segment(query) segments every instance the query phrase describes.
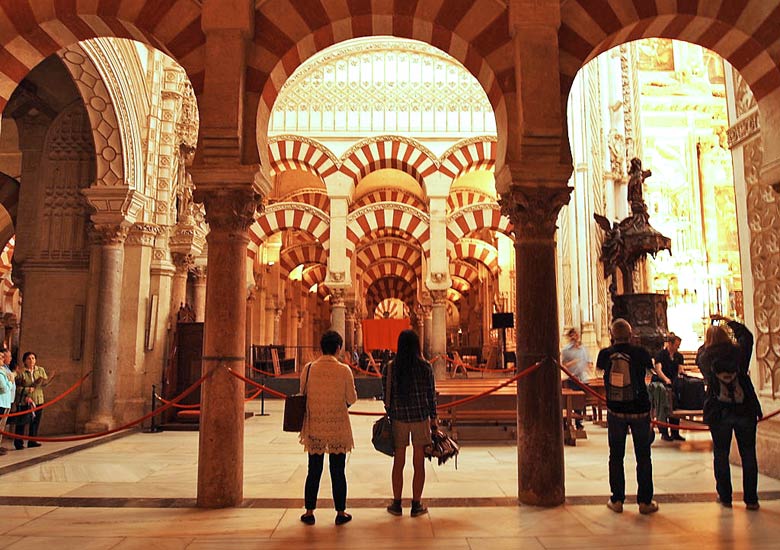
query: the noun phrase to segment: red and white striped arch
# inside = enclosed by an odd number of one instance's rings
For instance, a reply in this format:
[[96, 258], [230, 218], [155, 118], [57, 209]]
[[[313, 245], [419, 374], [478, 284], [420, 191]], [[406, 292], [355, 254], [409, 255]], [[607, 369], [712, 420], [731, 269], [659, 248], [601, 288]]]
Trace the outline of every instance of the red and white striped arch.
[[446, 290], [446, 298], [448, 302], [456, 303], [463, 298], [462, 294], [453, 288], [451, 287]]
[[474, 260], [483, 263], [494, 275], [498, 270], [498, 253], [495, 247], [479, 239], [462, 238], [454, 245], [453, 256], [457, 258]]
[[355, 256], [355, 263], [358, 273], [366, 271], [372, 264], [377, 263], [387, 258], [393, 258], [410, 266], [417, 277], [422, 277], [422, 264], [421, 259], [422, 255], [421, 251], [410, 243], [400, 238], [387, 237], [382, 239], [372, 240], [365, 245], [357, 249]]
[[284, 202], [268, 206], [263, 213], [259, 215], [249, 230], [250, 244], [259, 245], [268, 237], [278, 232], [289, 229], [295, 229], [305, 232], [321, 243], [323, 247], [327, 250], [329, 243], [329, 216], [324, 212], [309, 205], [293, 202]]
[[419, 197], [400, 189], [392, 188], [388, 188], [370, 192], [360, 198], [350, 206], [353, 211], [361, 207], [379, 202], [395, 202], [410, 205], [422, 211], [427, 210], [427, 206]]
[[314, 284], [318, 284], [318, 291], [321, 291], [320, 295], [324, 298], [328, 293], [323, 284], [325, 280], [327, 272], [327, 266], [320, 264], [316, 264], [304, 269], [302, 273], [302, 287], [308, 291]]
[[419, 40], [447, 52], [463, 64], [480, 82], [494, 108], [500, 135], [507, 129], [504, 94], [516, 91], [507, 3], [488, 0], [454, 2], [438, 0], [406, 0], [395, 2], [300, 0], [268, 0], [258, 4], [255, 20], [255, 40], [248, 56], [247, 91], [260, 94], [257, 130], [261, 159], [264, 164], [265, 149], [263, 141], [267, 133], [271, 111], [281, 88], [297, 67], [316, 53], [345, 40], [368, 36], [391, 36]]
[[282, 277], [287, 278], [292, 270], [301, 265], [308, 266], [315, 264], [327, 265], [327, 254], [320, 243], [313, 242], [309, 243], [303, 243], [285, 247], [280, 254], [280, 273]]
[[416, 240], [420, 247], [425, 250], [429, 245], [430, 232], [428, 215], [420, 210], [410, 206], [393, 203], [376, 203], [358, 209], [348, 215], [347, 222], [347, 232], [348, 248], [355, 249], [362, 239], [378, 229], [387, 228], [397, 229], [406, 233]]
[[464, 295], [468, 294], [471, 289], [471, 284], [466, 280], [459, 277], [451, 277], [451, 286], [450, 288], [458, 292], [459, 294]]
[[12, 264], [13, 254], [15, 246], [15, 238], [11, 237], [9, 241], [5, 245], [0, 256], [0, 276], [8, 272], [12, 269]]
[[307, 204], [327, 213], [330, 211], [330, 200], [325, 189], [306, 188], [297, 190], [281, 198], [280, 202], [295, 202]]
[[469, 283], [469, 285], [473, 286], [479, 283], [479, 273], [476, 267], [462, 260], [450, 261], [450, 273], [451, 277], [456, 277], [464, 280]]
[[448, 248], [452, 248], [460, 239], [479, 229], [489, 229], [500, 232], [509, 237], [514, 238], [512, 234], [513, 227], [510, 221], [500, 213], [500, 206], [494, 203], [473, 205], [459, 209], [448, 216], [447, 227]]
[[379, 303], [388, 298], [395, 298], [400, 300], [411, 309], [413, 307], [416, 296], [415, 290], [412, 284], [407, 280], [396, 277], [387, 277], [376, 280], [366, 291], [366, 303], [367, 309], [370, 313], [374, 312]]
[[483, 137], [470, 139], [464, 142], [457, 143], [442, 155], [440, 171], [450, 177], [454, 179], [466, 173], [478, 170], [494, 170], [496, 161], [497, 140], [493, 137], [487, 136]]
[[407, 281], [416, 281], [418, 275], [412, 266], [402, 261], [392, 258], [385, 258], [373, 263], [361, 273], [361, 280], [365, 289], [378, 280], [387, 277], [395, 277], [403, 279]]
[[476, 204], [480, 204], [484, 203], [495, 204], [496, 202], [495, 198], [484, 192], [469, 188], [459, 188], [451, 191], [447, 200], [447, 211], [451, 213], [458, 209]]
[[89, 2], [60, 0], [18, 0], [0, 3], [0, 98], [0, 111], [4, 108], [13, 91], [34, 67], [47, 57], [67, 46], [85, 40], [102, 36], [132, 39], [145, 43], [168, 54], [184, 67], [196, 91], [201, 91], [203, 80], [205, 35], [201, 26], [201, 3], [194, 0], [93, 0]]
[[376, 170], [386, 168], [398, 169], [407, 173], [423, 185], [425, 177], [437, 171], [436, 159], [435, 155], [417, 141], [403, 139], [396, 136], [380, 136], [368, 138], [357, 143], [342, 155], [341, 172], [351, 177], [356, 185], [364, 177], [369, 173]]
[[329, 149], [315, 140], [300, 136], [290, 135], [281, 135], [269, 138], [268, 149], [271, 170], [271, 174], [292, 170], [303, 170], [322, 178], [338, 170], [339, 161]]
[[676, 39], [694, 43], [715, 51], [730, 62], [746, 80], [757, 100], [769, 95], [780, 87], [780, 51], [777, 46], [780, 24], [780, 0], [681, 0], [674, 2], [663, 0], [572, 0], [561, 7], [561, 25], [559, 30], [560, 64], [563, 97], [567, 97], [576, 73], [587, 61], [617, 45], [642, 38], [657, 37]]

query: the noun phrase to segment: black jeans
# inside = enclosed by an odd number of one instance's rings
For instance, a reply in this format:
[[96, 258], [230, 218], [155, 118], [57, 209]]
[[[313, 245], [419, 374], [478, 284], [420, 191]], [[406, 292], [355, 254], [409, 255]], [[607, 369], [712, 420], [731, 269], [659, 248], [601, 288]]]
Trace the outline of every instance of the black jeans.
[[[40, 423], [42, 416], [43, 410], [39, 410], [32, 413], [34, 417], [28, 424], [22, 424], [16, 423], [15, 432], [18, 435], [24, 435], [25, 431], [25, 427], [29, 425], [28, 436], [33, 437], [37, 436]], [[15, 439], [14, 443], [17, 448], [24, 446], [24, 440], [19, 439]], [[21, 416], [16, 418], [21, 419]], [[28, 441], [29, 446], [30, 441]]]
[[756, 452], [756, 437], [757, 423], [756, 419], [735, 414], [729, 411], [724, 411], [723, 415], [717, 423], [710, 426], [710, 430], [713, 442], [714, 460], [714, 472], [716, 480], [716, 489], [721, 502], [731, 503], [732, 499], [732, 486], [730, 473], [729, 456], [733, 431], [736, 439], [742, 463], [744, 502], [748, 504], [758, 503], [757, 485], [758, 481], [758, 470]]
[[[346, 507], [347, 487], [347, 483], [345, 473], [346, 453], [340, 453], [338, 454], [329, 454], [329, 468], [332, 486], [332, 490], [334, 505], [337, 512], [345, 511]], [[305, 508], [308, 510], [315, 510], [316, 506], [319, 487], [324, 461], [324, 454], [308, 454], [308, 472], [305, 485]]]
[[646, 504], [652, 501], [654, 491], [653, 487], [651, 453], [651, 444], [653, 440], [653, 430], [651, 426], [649, 413], [638, 418], [624, 418], [608, 412], [607, 416], [608, 426], [609, 458], [609, 479], [613, 502], [623, 502], [625, 498], [625, 484], [624, 461], [627, 433], [631, 429], [634, 451], [637, 465], [636, 470], [638, 487], [637, 502]]

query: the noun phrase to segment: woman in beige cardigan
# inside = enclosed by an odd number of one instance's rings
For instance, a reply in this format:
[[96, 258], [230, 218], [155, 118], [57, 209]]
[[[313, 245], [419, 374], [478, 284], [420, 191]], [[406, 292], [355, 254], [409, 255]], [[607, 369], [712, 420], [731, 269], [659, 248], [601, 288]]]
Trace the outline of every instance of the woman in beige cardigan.
[[345, 474], [346, 454], [354, 448], [354, 442], [347, 408], [357, 400], [353, 376], [349, 367], [335, 358], [344, 343], [340, 334], [334, 331], [327, 331], [322, 336], [320, 345], [323, 355], [303, 368], [300, 380], [300, 392], [307, 395], [307, 411], [299, 439], [308, 455], [308, 472], [305, 487], [305, 511], [300, 520], [310, 526], [315, 523], [314, 513], [324, 461], [324, 454], [329, 454], [329, 466], [334, 504], [337, 512], [335, 523], [339, 525], [349, 522], [353, 517], [346, 512], [347, 483]]

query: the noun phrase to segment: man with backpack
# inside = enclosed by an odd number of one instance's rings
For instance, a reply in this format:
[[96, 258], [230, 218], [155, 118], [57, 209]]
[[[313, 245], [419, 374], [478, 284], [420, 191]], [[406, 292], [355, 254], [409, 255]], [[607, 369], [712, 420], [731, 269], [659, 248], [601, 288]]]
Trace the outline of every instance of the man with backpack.
[[622, 513], [625, 496], [625, 482], [624, 461], [627, 432], [631, 430], [637, 466], [637, 478], [638, 486], [637, 499], [640, 514], [651, 514], [659, 510], [658, 504], [653, 499], [651, 448], [654, 435], [651, 425], [650, 411], [651, 407], [645, 380], [646, 373], [654, 369], [651, 355], [643, 348], [629, 343], [632, 332], [631, 326], [625, 319], [616, 319], [610, 327], [613, 345], [600, 351], [597, 360], [596, 368], [604, 372], [604, 378], [608, 409], [609, 475], [611, 495], [606, 507], [617, 513]]

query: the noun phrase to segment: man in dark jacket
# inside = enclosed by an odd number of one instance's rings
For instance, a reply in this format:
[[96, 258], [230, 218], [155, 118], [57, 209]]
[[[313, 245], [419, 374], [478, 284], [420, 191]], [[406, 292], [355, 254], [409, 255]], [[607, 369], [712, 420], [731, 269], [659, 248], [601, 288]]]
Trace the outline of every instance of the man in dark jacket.
[[625, 496], [625, 483], [624, 460], [627, 433], [630, 427], [635, 451], [638, 487], [637, 500], [641, 514], [650, 514], [658, 511], [658, 504], [653, 499], [651, 448], [653, 433], [650, 421], [650, 402], [645, 380], [646, 373], [654, 368], [650, 354], [644, 348], [630, 344], [632, 328], [625, 319], [616, 319], [611, 327], [613, 345], [600, 351], [597, 360], [596, 368], [603, 371], [608, 407], [609, 474], [611, 497], [606, 506], [617, 513], [622, 513]]

